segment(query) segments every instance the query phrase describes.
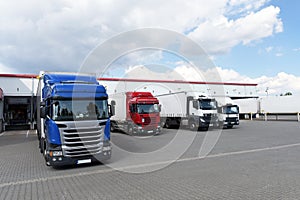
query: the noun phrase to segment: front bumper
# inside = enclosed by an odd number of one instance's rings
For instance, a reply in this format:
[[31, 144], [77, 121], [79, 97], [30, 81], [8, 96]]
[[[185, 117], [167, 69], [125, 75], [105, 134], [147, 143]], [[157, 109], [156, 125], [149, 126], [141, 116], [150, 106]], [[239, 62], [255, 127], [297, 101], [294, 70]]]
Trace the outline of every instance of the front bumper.
[[226, 118], [226, 120], [224, 122], [224, 126], [231, 125], [239, 125], [239, 119], [235, 118]]
[[140, 126], [135, 126], [133, 130], [133, 133], [136, 134], [143, 135], [147, 135], [160, 134], [162, 129], [160, 126], [150, 128], [150, 127], [145, 128]]
[[[91, 155], [82, 156], [78, 157], [66, 157], [62, 155], [63, 156], [50, 156], [49, 152], [48, 154], [47, 152], [46, 159], [50, 165], [51, 166], [58, 166], [71, 165], [88, 164], [86, 163], [102, 162], [108, 160], [111, 158], [112, 151], [110, 143], [108, 146], [107, 144], [103, 147], [102, 152], [101, 152], [97, 154]], [[47, 151], [50, 152], [51, 150]]]
[[206, 117], [200, 117], [199, 120], [199, 128], [203, 128], [214, 127], [218, 127], [218, 118], [216, 117], [210, 117], [212, 118]]

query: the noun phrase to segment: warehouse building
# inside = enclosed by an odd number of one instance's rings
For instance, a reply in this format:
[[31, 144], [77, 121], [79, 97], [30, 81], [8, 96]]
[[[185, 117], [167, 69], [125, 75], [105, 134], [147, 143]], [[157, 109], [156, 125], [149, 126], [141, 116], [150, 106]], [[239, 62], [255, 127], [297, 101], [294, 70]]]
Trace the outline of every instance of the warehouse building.
[[[36, 92], [38, 84], [37, 74], [0, 74], [0, 122], [1, 130], [24, 129], [35, 129], [36, 97]], [[98, 78], [99, 82], [107, 88], [108, 94], [115, 93], [119, 91], [154, 91], [154, 87], [163, 87], [166, 91], [171, 92], [189, 89], [205, 92], [215, 96], [227, 96], [233, 99], [248, 98], [257, 98], [257, 84], [243, 83], [233, 83], [211, 82], [183, 81], [161, 80], [146, 80], [110, 78]]]

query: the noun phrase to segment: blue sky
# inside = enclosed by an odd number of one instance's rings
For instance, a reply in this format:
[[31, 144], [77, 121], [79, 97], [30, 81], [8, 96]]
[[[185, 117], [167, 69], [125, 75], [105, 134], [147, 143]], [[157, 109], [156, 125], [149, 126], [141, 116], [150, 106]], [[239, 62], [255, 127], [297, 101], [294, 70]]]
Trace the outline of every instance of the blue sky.
[[[29, 0], [25, 1], [11, 0], [9, 1], [0, 1], [0, 73], [29, 73], [38, 74], [40, 70], [55, 71], [78, 71], [87, 56], [96, 47], [116, 35], [136, 29], [154, 27], [174, 31], [185, 35], [203, 47], [215, 64], [223, 80], [229, 82], [245, 82], [258, 83], [262, 92], [266, 87], [270, 88], [270, 93], [275, 95], [288, 91], [300, 94], [300, 76], [299, 63], [300, 45], [299, 32], [300, 18], [299, 13], [300, 1], [292, 0], [199, 0], [145, 1], [129, 0], [125, 1], [69, 0]], [[128, 70], [133, 64], [137, 65], [141, 64], [153, 66], [158, 64], [169, 65], [175, 68], [180, 74], [180, 66], [183, 70], [187, 70], [177, 58], [156, 52], [148, 58], [137, 55], [129, 55], [128, 59], [121, 59], [123, 68], [118, 69], [117, 73]]]
[[240, 44], [231, 49], [231, 51], [227, 54], [217, 56], [215, 61], [216, 65], [221, 66], [224, 68], [230, 68], [235, 70], [242, 74], [255, 78], [263, 75], [270, 76], [274, 76], [280, 72], [284, 72], [298, 76], [300, 76], [300, 36], [299, 38], [300, 33], [299, 29], [300, 25], [300, 16], [299, 12], [300, 6], [300, 1], [290, 0], [278, 0], [268, 3], [280, 7], [280, 17], [283, 23], [283, 32], [281, 32], [250, 45], [242, 45]]

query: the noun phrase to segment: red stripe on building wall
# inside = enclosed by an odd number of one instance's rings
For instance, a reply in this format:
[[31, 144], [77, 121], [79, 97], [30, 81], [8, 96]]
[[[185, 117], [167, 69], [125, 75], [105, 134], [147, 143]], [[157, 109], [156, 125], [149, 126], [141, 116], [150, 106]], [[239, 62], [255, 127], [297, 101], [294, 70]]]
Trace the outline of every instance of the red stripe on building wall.
[[0, 77], [4, 77], [15, 78], [37, 78], [38, 75], [32, 74], [0, 74]]
[[148, 82], [165, 83], [174, 83], [191, 84], [200, 84], [217, 85], [227, 85], [244, 86], [256, 86], [259, 84], [249, 83], [241, 83], [223, 82], [211, 82], [195, 81], [191, 81], [173, 80], [146, 80], [138, 79], [120, 78], [98, 78], [98, 80], [103, 81], [115, 81], [140, 82]]
[[[191, 84], [199, 84], [218, 85], [224, 85], [243, 86], [256, 86], [259, 84], [251, 83], [242, 83], [224, 82], [214, 82], [196, 81], [192, 81], [174, 80], [146, 80], [140, 79], [122, 78], [99, 78], [96, 80], [105, 81], [115, 81], [140, 82], [167, 83], [172, 83]], [[38, 76], [39, 75], [31, 74], [0, 74], [0, 77], [22, 78], [37, 78]]]

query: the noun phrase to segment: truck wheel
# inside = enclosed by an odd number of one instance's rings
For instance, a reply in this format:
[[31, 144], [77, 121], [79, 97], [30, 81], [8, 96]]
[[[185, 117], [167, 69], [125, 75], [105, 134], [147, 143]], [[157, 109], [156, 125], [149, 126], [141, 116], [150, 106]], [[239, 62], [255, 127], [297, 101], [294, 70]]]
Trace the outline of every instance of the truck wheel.
[[113, 122], [111, 122], [110, 127], [110, 131], [113, 132], [116, 130], [115, 126]]
[[160, 124], [162, 128], [165, 128], [165, 121], [161, 121]]
[[128, 125], [127, 135], [128, 134], [129, 135], [133, 135], [133, 126], [132, 125]]
[[170, 129], [171, 128], [170, 121], [168, 118], [165, 122], [164, 127], [168, 129]]
[[189, 123], [189, 127], [191, 131], [196, 131], [197, 129], [196, 123], [193, 121], [192, 121]]
[[47, 145], [46, 141], [44, 141], [43, 148], [43, 157], [44, 155], [45, 162], [47, 166], [51, 166], [51, 165], [48, 159], [47, 152]]
[[39, 149], [41, 154], [43, 154], [43, 148], [42, 147], [43, 143], [42, 139], [39, 139]]

